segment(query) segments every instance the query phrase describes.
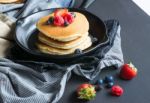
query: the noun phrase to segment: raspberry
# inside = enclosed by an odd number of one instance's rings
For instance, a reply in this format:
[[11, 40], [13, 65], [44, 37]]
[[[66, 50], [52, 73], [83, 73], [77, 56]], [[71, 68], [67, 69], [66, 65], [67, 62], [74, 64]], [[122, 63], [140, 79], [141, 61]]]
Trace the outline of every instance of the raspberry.
[[116, 85], [112, 87], [111, 90], [111, 94], [115, 96], [121, 96], [123, 93], [123, 88], [117, 85]]
[[70, 13], [66, 13], [63, 17], [65, 21], [66, 21], [71, 24], [74, 20], [74, 18], [72, 14]]
[[64, 25], [64, 21], [63, 17], [59, 16], [55, 16], [54, 19], [54, 25], [59, 26], [60, 26]]
[[108, 88], [109, 88], [113, 87], [114, 83], [115, 82], [110, 82], [105, 86]]

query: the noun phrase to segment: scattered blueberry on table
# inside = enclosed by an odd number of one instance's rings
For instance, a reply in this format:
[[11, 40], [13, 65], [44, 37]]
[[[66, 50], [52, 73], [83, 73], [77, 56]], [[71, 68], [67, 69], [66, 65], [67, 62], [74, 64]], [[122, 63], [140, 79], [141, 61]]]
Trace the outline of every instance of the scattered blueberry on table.
[[106, 76], [104, 80], [105, 83], [113, 82], [114, 81], [114, 77], [112, 76]]
[[106, 87], [109, 88], [111, 88], [114, 84], [114, 82], [110, 82], [108, 83], [107, 83]]
[[99, 85], [103, 85], [103, 83], [104, 83], [102, 79], [98, 79], [100, 80], [97, 80], [96, 84]]

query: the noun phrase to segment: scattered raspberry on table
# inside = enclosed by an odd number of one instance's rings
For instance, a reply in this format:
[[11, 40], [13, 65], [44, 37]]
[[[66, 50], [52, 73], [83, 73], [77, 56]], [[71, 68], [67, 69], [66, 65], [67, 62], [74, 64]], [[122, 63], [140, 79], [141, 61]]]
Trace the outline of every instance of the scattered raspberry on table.
[[111, 94], [115, 96], [121, 96], [122, 95], [124, 91], [123, 88], [118, 85], [114, 85], [111, 89]]

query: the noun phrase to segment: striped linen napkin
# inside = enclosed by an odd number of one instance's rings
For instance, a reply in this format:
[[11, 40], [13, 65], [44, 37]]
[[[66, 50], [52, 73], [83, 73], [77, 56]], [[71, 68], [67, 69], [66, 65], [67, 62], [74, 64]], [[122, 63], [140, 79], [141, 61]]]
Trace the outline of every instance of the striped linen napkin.
[[[51, 63], [32, 61], [24, 61], [20, 60], [14, 61], [8, 59], [2, 58], [0, 60], [0, 95], [1, 93], [0, 98], [1, 103], [55, 103], [59, 101], [59, 100], [63, 95], [67, 81], [70, 77], [71, 76], [71, 72], [73, 72], [77, 75], [87, 79], [92, 80], [97, 76], [100, 74], [101, 70], [105, 68], [105, 67], [114, 66], [118, 68], [124, 63], [123, 58], [123, 56], [121, 48], [120, 27], [119, 22], [114, 20], [110, 20], [105, 22], [107, 26], [109, 32], [108, 33], [109, 40], [108, 44], [99, 49], [99, 52], [94, 54], [90, 56], [80, 58], [76, 61], [77, 60], [74, 60], [74, 64], [66, 66], [63, 66], [55, 63]], [[22, 56], [18, 54], [23, 54], [23, 52], [17, 52], [16, 54], [20, 56]], [[101, 57], [103, 58], [98, 58]]]

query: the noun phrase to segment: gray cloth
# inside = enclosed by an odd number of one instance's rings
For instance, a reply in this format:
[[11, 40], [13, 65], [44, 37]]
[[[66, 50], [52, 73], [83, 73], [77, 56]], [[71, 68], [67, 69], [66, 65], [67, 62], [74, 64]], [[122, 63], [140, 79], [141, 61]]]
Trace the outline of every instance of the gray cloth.
[[[66, 83], [67, 77], [69, 74], [72, 67], [66, 68], [64, 71], [64, 68], [58, 66], [57, 68], [54, 68], [51, 63], [47, 64], [48, 67], [49, 65], [49, 70], [47, 71], [41, 72], [34, 70], [36, 68], [29, 68], [29, 67], [18, 64], [6, 59], [2, 59], [1, 57], [0, 62], [0, 91], [1, 97], [0, 99], [1, 103], [55, 103], [59, 100], [62, 95], [63, 94]], [[45, 69], [47, 67], [42, 64], [41, 68]]]
[[13, 45], [12, 46], [13, 43], [11, 41], [13, 37], [14, 29], [15, 26], [13, 21], [7, 16], [2, 13], [0, 13], [0, 57], [6, 57], [9, 53], [10, 49]]
[[[106, 22], [107, 27], [109, 32], [108, 33], [109, 40], [108, 44], [101, 47], [99, 53], [96, 53], [91, 56], [81, 58], [73, 64], [68, 66], [63, 66], [58, 64], [52, 63], [41, 62], [29, 61], [16, 61], [14, 62], [10, 60], [2, 58], [0, 60], [0, 79], [1, 83], [0, 88], [0, 95], [2, 103], [55, 103], [62, 97], [67, 81], [71, 75], [71, 71], [75, 72], [76, 74], [81, 76], [90, 80], [94, 79], [100, 72], [104, 67], [112, 66], [112, 65], [117, 67], [115, 68], [119, 68], [123, 63], [123, 57], [121, 48], [120, 27], [120, 26], [117, 21], [111, 20]], [[99, 57], [100, 53], [102, 55]]]
[[0, 12], [4, 13], [8, 15], [14, 19], [18, 19], [19, 18], [24, 17], [33, 13], [36, 12], [47, 9], [53, 8], [68, 7], [72, 7], [73, 5], [73, 1], [75, 0], [60, 0], [62, 1], [58, 0], [25, 0], [25, 2], [21, 4], [0, 4]]

